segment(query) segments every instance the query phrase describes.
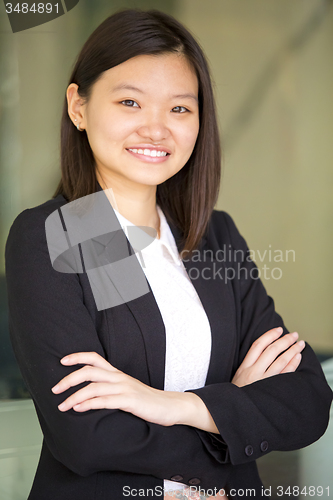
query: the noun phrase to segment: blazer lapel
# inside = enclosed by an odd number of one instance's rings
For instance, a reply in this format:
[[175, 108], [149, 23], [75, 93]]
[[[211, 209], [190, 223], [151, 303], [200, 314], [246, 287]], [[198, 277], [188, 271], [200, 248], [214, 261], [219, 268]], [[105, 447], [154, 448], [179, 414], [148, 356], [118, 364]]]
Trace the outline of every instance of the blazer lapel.
[[[147, 280], [150, 292], [132, 301], [126, 302], [126, 304], [135, 318], [141, 331], [144, 341], [147, 359], [149, 377], [151, 386], [157, 389], [164, 390], [164, 384], [165, 360], [166, 345], [165, 326], [159, 309], [151, 288]], [[105, 312], [110, 312], [110, 309]]]

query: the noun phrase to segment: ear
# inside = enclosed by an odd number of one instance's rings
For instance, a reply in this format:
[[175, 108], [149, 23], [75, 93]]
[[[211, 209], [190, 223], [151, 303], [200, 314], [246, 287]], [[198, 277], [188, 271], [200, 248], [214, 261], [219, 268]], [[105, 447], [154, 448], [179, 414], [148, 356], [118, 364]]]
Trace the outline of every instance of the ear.
[[68, 87], [66, 93], [67, 100], [68, 104], [68, 113], [70, 118], [75, 126], [75, 128], [78, 124], [81, 131], [85, 129], [85, 121], [84, 117], [85, 111], [83, 98], [80, 97], [78, 93], [78, 85], [72, 82]]

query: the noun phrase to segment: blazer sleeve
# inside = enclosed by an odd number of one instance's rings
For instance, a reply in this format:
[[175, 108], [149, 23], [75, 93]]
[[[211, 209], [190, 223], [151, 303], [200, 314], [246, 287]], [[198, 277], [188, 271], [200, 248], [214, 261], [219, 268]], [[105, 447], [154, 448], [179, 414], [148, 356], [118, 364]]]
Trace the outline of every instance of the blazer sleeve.
[[46, 443], [54, 457], [72, 471], [82, 476], [86, 476], [98, 471], [119, 471], [152, 475], [161, 479], [168, 478], [181, 473], [186, 484], [193, 477], [201, 477], [201, 485], [223, 487], [230, 471], [229, 464], [221, 468], [223, 453], [219, 455], [217, 460], [207, 451], [195, 429], [186, 425], [163, 426], [147, 422], [125, 411], [104, 409], [78, 413], [72, 409], [66, 412], [60, 412], [57, 406], [67, 397], [89, 383], [80, 384], [59, 395], [52, 394], [51, 388], [65, 376], [80, 366], [64, 367], [59, 360], [69, 353], [83, 351], [94, 351], [105, 357], [94, 323], [83, 302], [83, 294], [78, 275], [61, 273], [53, 269], [48, 252], [45, 231], [45, 214], [37, 209], [24, 210], [15, 220], [10, 230], [5, 249], [7, 286], [8, 290], [10, 335], [16, 358], [35, 405]]
[[[214, 453], [218, 442], [227, 444], [227, 452], [232, 464], [237, 465], [252, 461], [273, 450], [287, 451], [301, 448], [309, 445], [320, 438], [326, 430], [329, 420], [329, 412], [332, 399], [332, 391], [327, 383], [320, 364], [312, 348], [307, 343], [302, 352], [301, 363], [295, 372], [276, 375], [239, 388], [230, 382], [212, 384], [198, 389], [187, 391], [197, 394], [203, 401], [211, 414], [221, 435], [211, 434], [211, 441], [203, 432], [198, 433], [206, 446]], [[232, 254], [236, 257], [228, 265], [234, 266], [235, 273], [232, 285], [238, 319], [239, 357], [230, 380], [254, 341], [268, 330], [280, 326], [284, 329], [283, 336], [288, 332], [281, 318], [275, 310], [273, 300], [267, 293], [259, 277], [257, 266], [249, 257], [249, 250], [244, 239], [240, 234], [231, 217], [224, 211], [215, 211], [218, 218], [215, 228], [220, 245], [228, 243], [233, 250], [242, 250]]]

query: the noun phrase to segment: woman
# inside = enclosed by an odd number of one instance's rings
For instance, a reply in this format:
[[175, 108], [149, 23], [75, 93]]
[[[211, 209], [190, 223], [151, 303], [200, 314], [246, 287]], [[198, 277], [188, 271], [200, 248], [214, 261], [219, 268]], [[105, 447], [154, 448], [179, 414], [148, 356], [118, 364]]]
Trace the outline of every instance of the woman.
[[[135, 496], [164, 498], [197, 496], [219, 498], [226, 493], [238, 499], [249, 489], [256, 498], [264, 495], [255, 460], [271, 450], [295, 450], [316, 441], [327, 428], [332, 394], [310, 345], [297, 341], [298, 334], [288, 332], [259, 279], [256, 266], [249, 258], [246, 244], [228, 213], [214, 210], [220, 181], [220, 148], [214, 101], [208, 67], [201, 49], [188, 31], [172, 17], [157, 11], [126, 10], [109, 17], [95, 30], [82, 49], [69, 80], [61, 125], [62, 179], [52, 199], [39, 206], [22, 212], [12, 224], [6, 247], [6, 271], [8, 287], [11, 339], [20, 368], [32, 396], [44, 436], [41, 456], [29, 499], [121, 499]], [[88, 224], [85, 210], [97, 198], [101, 205]], [[123, 237], [138, 226], [141, 237]]]

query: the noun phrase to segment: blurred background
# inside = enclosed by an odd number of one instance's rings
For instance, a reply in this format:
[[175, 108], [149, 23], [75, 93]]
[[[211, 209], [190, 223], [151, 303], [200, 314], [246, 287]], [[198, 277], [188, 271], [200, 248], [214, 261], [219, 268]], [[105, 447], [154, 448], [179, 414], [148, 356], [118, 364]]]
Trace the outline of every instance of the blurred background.
[[[332, 305], [333, 193], [333, 0], [80, 0], [77, 6], [64, 15], [43, 25], [13, 34], [5, 10], [4, 1], [0, 3], [0, 363], [0, 498], [6, 500], [27, 499], [39, 456], [41, 434], [33, 406], [21, 377], [12, 352], [8, 332], [6, 288], [4, 273], [4, 248], [9, 229], [15, 217], [24, 209], [38, 205], [51, 198], [60, 177], [59, 156], [60, 117], [68, 79], [77, 54], [92, 31], [110, 14], [124, 7], [156, 8], [175, 16], [194, 34], [207, 55], [214, 84], [224, 156], [222, 181], [217, 208], [229, 212], [245, 239], [261, 272], [261, 277], [288, 329], [298, 331], [301, 338], [310, 343], [321, 362], [328, 380], [333, 384], [333, 309]], [[331, 424], [326, 434], [316, 443], [298, 452], [272, 452], [257, 462], [265, 486], [272, 489], [272, 498], [284, 498], [277, 494], [277, 485], [305, 488], [316, 487], [315, 496], [329, 497], [327, 487], [333, 488], [331, 473], [333, 432]]]

